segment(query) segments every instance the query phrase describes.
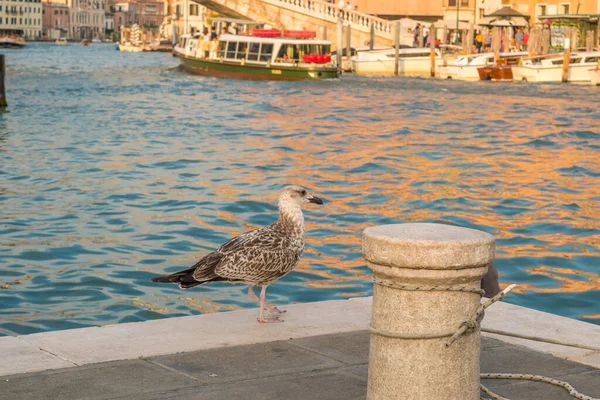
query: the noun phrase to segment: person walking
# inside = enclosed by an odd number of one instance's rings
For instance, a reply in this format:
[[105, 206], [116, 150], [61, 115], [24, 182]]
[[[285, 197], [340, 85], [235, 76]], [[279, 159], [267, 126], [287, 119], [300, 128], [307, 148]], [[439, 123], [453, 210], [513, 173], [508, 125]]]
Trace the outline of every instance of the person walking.
[[476, 36], [475, 39], [476, 52], [479, 53], [483, 52], [482, 51], [482, 47], [484, 42], [484, 38], [481, 31], [478, 31]]

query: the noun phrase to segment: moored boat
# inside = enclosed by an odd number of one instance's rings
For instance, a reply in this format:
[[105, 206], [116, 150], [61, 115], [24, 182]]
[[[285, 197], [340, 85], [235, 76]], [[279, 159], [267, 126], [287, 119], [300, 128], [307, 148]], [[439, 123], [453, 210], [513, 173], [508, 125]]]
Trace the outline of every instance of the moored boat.
[[595, 86], [600, 86], [600, 66], [595, 67], [597, 68], [591, 69], [589, 71], [590, 78], [591, 80], [591, 84]]
[[[359, 52], [352, 60], [353, 71], [358, 74], [387, 75], [394, 74], [395, 64], [395, 49], [393, 47], [382, 50], [378, 50]], [[398, 67], [399, 75], [412, 76], [429, 76], [431, 65], [429, 48], [399, 48], [399, 60]], [[435, 48], [435, 65], [437, 70], [442, 65], [443, 61], [440, 50]]]
[[[496, 66], [494, 63], [494, 53], [481, 53], [459, 56], [455, 62], [444, 65], [439, 68], [439, 74], [441, 79], [451, 79], [473, 81], [482, 79], [480, 71], [494, 70]], [[500, 61], [505, 65], [510, 65], [516, 63], [516, 60], [528, 54], [522, 51], [518, 53], [500, 53]]]
[[25, 47], [25, 41], [23, 37], [23, 30], [7, 29], [0, 29], [0, 48], [21, 48]]
[[522, 62], [522, 59], [528, 54], [525, 52], [510, 52], [508, 53], [500, 53], [500, 57], [495, 64], [493, 63], [483, 66], [477, 68], [477, 72], [480, 80], [505, 81], [512, 81], [513, 77], [512, 68]]
[[251, 35], [243, 35], [223, 34], [216, 39], [206, 42], [198, 36], [183, 35], [173, 51], [180, 60], [183, 69], [194, 74], [221, 77], [260, 80], [296, 80], [338, 78], [338, 68], [331, 63], [331, 42], [313, 39], [317, 33], [306, 31], [286, 31], [282, 32], [275, 30], [255, 29]]
[[67, 45], [68, 43], [66, 38], [62, 38], [58, 37], [60, 38], [56, 39], [55, 44], [58, 45]]
[[81, 42], [82, 45], [85, 46], [89, 46], [90, 42], [88, 39], [83, 39]]
[[[513, 79], [516, 81], [539, 82], [562, 82], [564, 54], [555, 54], [555, 55], [533, 58], [524, 61], [521, 65], [513, 66]], [[575, 52], [570, 55], [569, 68], [567, 79], [570, 82], [591, 82], [589, 70], [596, 66], [600, 58], [600, 51], [592, 52]]]

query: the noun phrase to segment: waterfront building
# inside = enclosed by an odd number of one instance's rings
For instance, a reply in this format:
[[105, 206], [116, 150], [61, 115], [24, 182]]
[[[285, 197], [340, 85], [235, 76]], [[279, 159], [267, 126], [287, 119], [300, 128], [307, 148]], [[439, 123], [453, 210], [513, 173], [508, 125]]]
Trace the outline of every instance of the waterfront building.
[[164, 17], [164, 7], [162, 1], [152, 0], [145, 0], [139, 2], [138, 7], [138, 13], [139, 11], [138, 20], [144, 29], [148, 29], [155, 30], [159, 28], [163, 21]]
[[110, 8], [113, 14], [113, 28], [115, 32], [120, 32], [120, 27], [128, 27], [139, 22], [137, 7], [138, 9], [138, 4], [134, 2], [124, 0], [126, 1], [110, 1]]
[[190, 0], [168, 0], [164, 2], [164, 19], [160, 28], [162, 37], [172, 39], [173, 26], [174, 24], [176, 35], [178, 37], [184, 34], [202, 31], [205, 25], [206, 19], [209, 12], [205, 7]]
[[531, 23], [541, 22], [540, 17], [545, 16], [574, 14], [596, 14], [600, 13], [600, 2], [596, 1], [564, 0], [502, 0], [502, 6], [510, 6], [520, 13], [531, 17]]
[[5, 30], [22, 30], [23, 34], [26, 39], [39, 39], [42, 35], [42, 5], [41, 0], [23, 0], [16, 2], [13, 0], [0, 0], [0, 29]]
[[401, 1], [379, 0], [354, 0], [350, 2], [352, 7], [356, 7], [356, 11], [376, 15], [383, 18], [390, 19], [397, 19], [406, 17], [419, 20], [436, 20], [442, 18], [444, 10], [443, 1], [449, 0], [405, 0]]
[[70, 32], [69, 25], [69, 9], [66, 1], [59, 2], [57, 1], [48, 1], [43, 3], [42, 34], [43, 38], [55, 40], [60, 37], [69, 37]]
[[105, 39], [104, 19], [105, 11], [105, 0], [67, 0], [70, 12], [70, 37], [78, 40], [85, 39], [92, 39], [96, 38]]
[[114, 32], [114, 15], [111, 11], [106, 11], [104, 17], [104, 26], [105, 34], [107, 38]]

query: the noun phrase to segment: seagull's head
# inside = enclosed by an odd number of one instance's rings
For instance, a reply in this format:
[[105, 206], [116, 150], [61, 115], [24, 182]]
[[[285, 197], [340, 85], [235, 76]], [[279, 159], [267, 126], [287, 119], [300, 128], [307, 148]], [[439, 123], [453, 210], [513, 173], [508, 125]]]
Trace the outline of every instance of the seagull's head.
[[296, 185], [292, 185], [284, 188], [279, 198], [279, 206], [298, 206], [300, 207], [304, 204], [309, 203], [313, 203], [321, 205], [324, 203], [322, 199], [312, 195], [305, 189], [303, 187]]

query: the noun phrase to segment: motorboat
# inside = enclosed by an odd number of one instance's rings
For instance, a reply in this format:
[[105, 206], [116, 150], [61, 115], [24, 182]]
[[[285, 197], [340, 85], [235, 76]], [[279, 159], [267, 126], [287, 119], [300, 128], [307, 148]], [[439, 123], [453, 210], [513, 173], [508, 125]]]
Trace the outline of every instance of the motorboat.
[[596, 68], [592, 69], [589, 70], [590, 80], [591, 80], [591, 84], [595, 86], [600, 86], [600, 63]]
[[[394, 74], [395, 64], [395, 48], [391, 47], [383, 50], [378, 50], [359, 52], [352, 60], [353, 71], [357, 74], [390, 75]], [[422, 76], [430, 74], [431, 66], [431, 50], [428, 48], [398, 48], [399, 56], [398, 69], [399, 75], [410, 76]], [[443, 61], [440, 50], [434, 48], [436, 70], [442, 65]]]
[[82, 45], [85, 46], [89, 46], [90, 42], [88, 39], [83, 39], [81, 42]]
[[[539, 57], [524, 60], [521, 65], [513, 66], [513, 79], [516, 81], [539, 82], [562, 82], [564, 54], [556, 54]], [[600, 51], [594, 51], [592, 52], [575, 52], [570, 54], [569, 68], [567, 78], [568, 82], [591, 82], [590, 69], [597, 66], [600, 56]]]
[[65, 38], [60, 38], [60, 37], [56, 39], [55, 44], [58, 45], [67, 45], [68, 43], [67, 39]]
[[[475, 81], [480, 79], [479, 68], [485, 66], [491, 66], [495, 65], [495, 58], [494, 53], [484, 53], [464, 55], [458, 57], [455, 62], [443, 65], [439, 68], [439, 76], [443, 79], [453, 79], [460, 80]], [[505, 64], [513, 64], [517, 62], [517, 60], [528, 54], [525, 52], [511, 52], [509, 53], [500, 53], [500, 63]]]

